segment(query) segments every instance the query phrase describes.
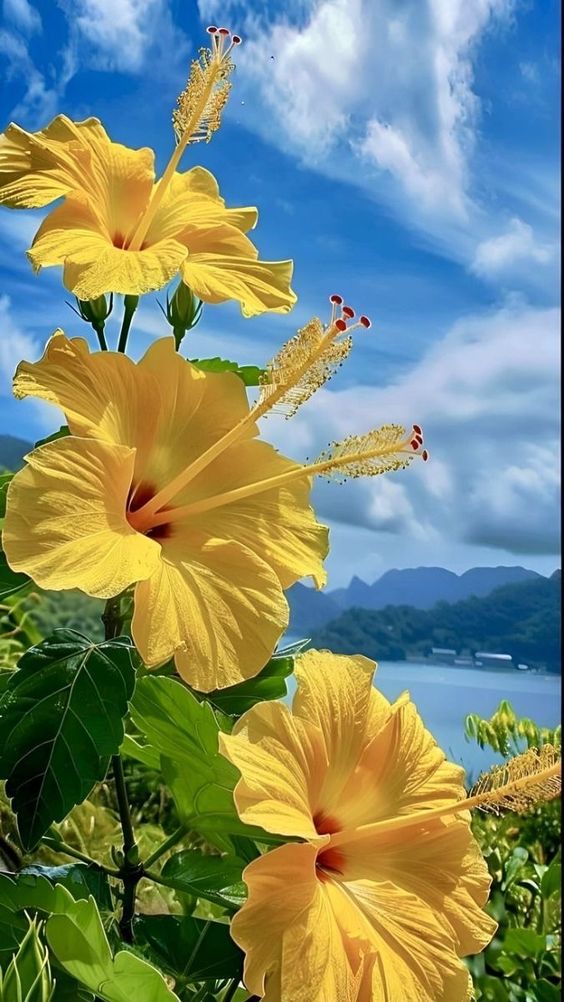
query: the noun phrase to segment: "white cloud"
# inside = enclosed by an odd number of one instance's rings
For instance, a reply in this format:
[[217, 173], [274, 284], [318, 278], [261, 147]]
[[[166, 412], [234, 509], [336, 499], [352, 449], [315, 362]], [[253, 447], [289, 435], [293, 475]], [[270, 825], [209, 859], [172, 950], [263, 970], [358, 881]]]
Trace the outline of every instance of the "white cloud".
[[31, 34], [42, 30], [42, 24], [40, 14], [36, 7], [27, 0], [4, 0], [3, 5], [3, 13], [6, 20], [12, 23], [19, 29], [27, 34]]
[[188, 47], [185, 35], [174, 23], [170, 12], [168, 0], [59, 0], [68, 18], [71, 35], [71, 47], [77, 59], [100, 70], [137, 74], [143, 72], [150, 61], [152, 74], [161, 78], [181, 62], [186, 61]]
[[468, 211], [468, 160], [473, 148], [480, 104], [473, 90], [473, 51], [490, 24], [511, 12], [513, 0], [448, 0], [407, 0], [399, 6], [396, 0], [311, 0], [269, 16], [232, 0], [199, 0], [203, 16], [231, 17], [245, 36], [245, 44], [237, 54], [238, 71], [248, 98], [240, 119], [310, 165], [319, 166], [328, 173], [361, 183], [384, 200], [408, 196], [415, 218], [431, 214], [454, 221], [463, 219]]
[[0, 327], [2, 334], [0, 338], [0, 395], [10, 395], [13, 376], [18, 363], [23, 358], [35, 358], [38, 353], [38, 344], [35, 338], [21, 329], [14, 320], [11, 313], [11, 302], [9, 297], [5, 295], [0, 295]]
[[349, 481], [345, 486], [327, 485], [317, 492], [320, 513], [330, 519], [401, 536], [414, 541], [433, 540], [444, 550], [461, 543], [524, 554], [558, 554], [558, 494], [558, 310], [536, 309], [515, 303], [493, 313], [463, 318], [412, 368], [386, 389], [364, 386], [320, 391], [293, 421], [283, 425], [270, 418], [268, 432], [288, 455], [295, 455], [298, 443], [308, 441], [307, 452], [312, 457], [330, 441], [389, 422], [422, 424], [432, 459], [427, 465], [416, 460], [408, 470], [367, 481]]
[[58, 112], [60, 99], [74, 71], [74, 65], [69, 52], [64, 53], [61, 63], [62, 67], [58, 77], [50, 80], [38, 69], [30, 55], [28, 47], [23, 38], [7, 30], [0, 30], [0, 54], [4, 56], [6, 61], [6, 75], [8, 79], [20, 78], [24, 81], [25, 87], [22, 99], [10, 110], [9, 119], [21, 121], [29, 128], [41, 127]]
[[510, 220], [508, 229], [503, 233], [482, 241], [477, 247], [471, 269], [477, 274], [483, 277], [489, 278], [514, 270], [514, 265], [525, 263], [543, 265], [550, 263], [553, 259], [553, 249], [546, 245], [539, 244], [536, 240], [532, 227], [516, 216]]

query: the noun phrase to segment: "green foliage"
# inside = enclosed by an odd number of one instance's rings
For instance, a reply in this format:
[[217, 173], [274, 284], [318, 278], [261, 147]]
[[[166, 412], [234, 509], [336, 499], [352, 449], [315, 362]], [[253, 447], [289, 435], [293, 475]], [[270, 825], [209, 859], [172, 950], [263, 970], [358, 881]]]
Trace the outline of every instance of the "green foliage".
[[6, 792], [13, 800], [21, 841], [27, 849], [33, 848], [53, 821], [62, 820], [73, 805], [80, 803], [87, 797], [95, 783], [104, 778], [111, 755], [117, 752], [123, 739], [123, 721], [134, 684], [134, 676], [127, 639], [122, 639], [95, 645], [83, 636], [70, 630], [61, 630], [28, 651], [21, 659], [0, 700], [0, 777], [7, 779]]
[[[478, 1002], [547, 1002], [561, 997], [560, 909], [561, 905], [560, 804], [553, 802], [540, 805], [529, 815], [511, 815], [501, 818], [477, 813], [473, 819], [473, 828], [485, 857], [492, 880], [488, 910], [498, 923], [498, 930], [492, 942], [483, 953], [469, 961]], [[466, 736], [507, 756], [533, 744], [554, 743], [555, 733], [517, 718], [510, 703], [504, 700], [489, 720], [482, 720], [476, 715], [468, 715]]]
[[67, 425], [62, 425], [57, 431], [35, 442], [35, 449], [45, 444], [52, 442], [70, 435], [70, 431]]
[[229, 926], [220, 922], [206, 921], [189, 916], [182, 917], [158, 915], [154, 916], [139, 916], [134, 926], [140, 941], [151, 948], [151, 954], [163, 969], [174, 976], [178, 989], [190, 983], [226, 979], [238, 978], [242, 975], [243, 955], [229, 935]]
[[232, 372], [239, 376], [245, 385], [250, 387], [259, 386], [262, 378], [265, 374], [265, 370], [253, 365], [247, 365], [241, 366], [237, 363], [217, 357], [202, 359], [190, 359], [191, 364], [206, 372]]
[[129, 1002], [134, 999], [138, 1002], [172, 1002], [179, 997], [169, 989], [163, 977], [152, 965], [129, 951], [121, 950], [113, 956], [94, 897], [87, 900], [74, 901], [69, 895], [62, 909], [48, 918], [46, 925], [46, 939], [57, 961], [72, 978], [107, 1002]]
[[242, 683], [206, 694], [206, 700], [216, 709], [229, 716], [239, 717], [258, 702], [265, 700], [272, 700], [282, 698], [287, 694], [286, 678], [292, 673], [294, 662], [292, 656], [276, 655], [267, 664], [258, 675]]
[[163, 868], [160, 877], [169, 887], [197, 898], [203, 898], [231, 911], [240, 907], [247, 898], [246, 886], [242, 880], [242, 872], [245, 862], [232, 856], [205, 855], [195, 850], [184, 850], [170, 857]]
[[10, 596], [18, 593], [27, 588], [30, 583], [29, 577], [22, 573], [15, 572], [8, 566], [4, 552], [0, 550], [0, 603]]
[[4, 975], [0, 972], [0, 1002], [51, 1002], [54, 995], [55, 987], [51, 973], [48, 952], [40, 937], [40, 924], [34, 919], [28, 920], [28, 929], [23, 938], [16, 953], [12, 957]]
[[253, 836], [264, 842], [277, 841], [260, 829], [251, 828], [240, 821], [234, 804], [232, 791], [238, 779], [238, 772], [218, 751], [219, 724], [212, 708], [207, 702], [200, 701], [178, 680], [162, 676], [139, 678], [131, 706], [132, 720], [147, 741], [160, 755], [162, 773], [175, 801], [180, 818], [187, 826], [204, 834], [217, 844], [226, 845], [222, 835], [229, 834]]
[[474, 597], [454, 603], [439, 602], [430, 610], [420, 610], [407, 606], [389, 606], [382, 610], [350, 609], [312, 635], [312, 647], [331, 649], [339, 653], [361, 653], [378, 660], [402, 660], [408, 655], [428, 655], [432, 646], [444, 646], [461, 651], [493, 650], [511, 654], [515, 662], [541, 663], [556, 671], [560, 668], [559, 628], [560, 614], [560, 581], [553, 577], [502, 586], [483, 599]]

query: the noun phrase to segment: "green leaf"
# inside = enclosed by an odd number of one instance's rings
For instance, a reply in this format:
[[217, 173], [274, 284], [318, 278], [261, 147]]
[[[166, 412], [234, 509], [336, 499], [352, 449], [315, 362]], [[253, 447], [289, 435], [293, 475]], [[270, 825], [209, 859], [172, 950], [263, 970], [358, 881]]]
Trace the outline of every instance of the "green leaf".
[[532, 928], [512, 928], [507, 931], [504, 942], [504, 948], [507, 953], [512, 953], [522, 958], [535, 958], [546, 949], [546, 937], [537, 933]]
[[2, 602], [9, 596], [18, 593], [27, 587], [30, 583], [30, 578], [25, 574], [15, 572], [8, 566], [4, 552], [0, 549], [0, 602]]
[[6, 505], [7, 489], [15, 473], [9, 472], [4, 473], [0, 474], [0, 518], [4, 518], [6, 511]]
[[211, 706], [205, 702], [200, 702], [180, 681], [162, 676], [139, 678], [131, 705], [131, 716], [138, 730], [142, 732], [150, 744], [161, 752], [161, 771], [175, 801], [181, 820], [189, 826], [213, 839], [213, 833], [225, 832], [259, 838], [262, 842], [278, 844], [281, 840], [240, 822], [234, 805], [233, 790], [240, 773], [218, 751], [219, 726]]
[[247, 889], [241, 877], [245, 862], [232, 856], [221, 856], [205, 855], [195, 850], [190, 849], [179, 852], [168, 859], [161, 873], [161, 877], [165, 880], [167, 885], [183, 893], [208, 900], [231, 910], [241, 907], [247, 896]]
[[48, 638], [28, 650], [13, 673], [0, 701], [0, 777], [6, 779], [6, 792], [13, 800], [21, 841], [26, 849], [32, 849], [53, 822], [63, 820], [71, 808], [86, 799], [93, 786], [105, 776], [111, 755], [118, 751], [123, 739], [123, 721], [135, 679], [130, 657], [129, 640], [125, 638], [95, 644], [73, 630], [57, 630]]
[[[24, 912], [37, 912], [49, 914], [54, 912], [63, 911], [72, 895], [67, 888], [52, 884], [45, 875], [22, 871], [16, 875], [0, 872], [0, 967], [4, 966], [18, 947], [28, 927], [27, 919]], [[75, 885], [73, 889], [78, 896], [84, 896], [84, 889]]]
[[243, 682], [233, 686], [211, 692], [205, 698], [218, 710], [228, 715], [239, 717], [258, 702], [283, 698], [287, 693], [286, 678], [293, 672], [294, 660], [291, 656], [274, 656], [258, 675]]
[[246, 386], [259, 386], [262, 378], [265, 374], [266, 370], [253, 365], [240, 366], [238, 363], [226, 360], [216, 356], [216, 357], [204, 359], [190, 359], [191, 364], [206, 372], [233, 372], [239, 376]]
[[6, 969], [5, 978], [0, 977], [0, 997], [7, 1002], [52, 1002], [54, 986], [49, 960], [48, 952], [41, 938], [41, 927], [37, 920], [27, 918], [28, 928], [17, 950]]
[[536, 982], [533, 988], [537, 1002], [561, 1002], [562, 997], [560, 988], [546, 980], [544, 979]]
[[107, 1002], [174, 1002], [178, 1002], [178, 998], [167, 986], [160, 972], [139, 957], [127, 951], [120, 951], [113, 957], [95, 901], [91, 896], [88, 901], [82, 900], [67, 904], [64, 914], [55, 914], [48, 919], [46, 925], [47, 941], [58, 962], [73, 978]]
[[74, 899], [86, 899], [92, 895], [100, 908], [112, 910], [114, 906], [107, 875], [102, 869], [96, 866], [79, 863], [72, 863], [57, 866], [30, 865], [19, 871], [18, 878], [28, 875], [38, 877], [44, 877], [52, 884], [58, 884], [66, 888], [72, 895]]
[[63, 425], [55, 432], [48, 436], [36, 441], [34, 448], [38, 448], [43, 445], [59, 439], [70, 435], [70, 431], [67, 425]]
[[159, 752], [150, 745], [141, 743], [131, 735], [125, 734], [123, 742], [120, 749], [120, 753], [136, 760], [151, 769], [158, 771], [160, 770], [160, 757]]
[[542, 876], [540, 887], [543, 898], [548, 898], [552, 895], [560, 891], [561, 885], [561, 865], [559, 861], [553, 860]]
[[150, 947], [155, 960], [167, 972], [171, 973], [181, 984], [202, 982], [218, 979], [238, 978], [242, 975], [243, 954], [231, 938], [227, 924], [195, 918], [191, 916], [180, 917], [169, 915], [141, 915], [135, 921], [135, 932], [140, 942], [144, 942]]

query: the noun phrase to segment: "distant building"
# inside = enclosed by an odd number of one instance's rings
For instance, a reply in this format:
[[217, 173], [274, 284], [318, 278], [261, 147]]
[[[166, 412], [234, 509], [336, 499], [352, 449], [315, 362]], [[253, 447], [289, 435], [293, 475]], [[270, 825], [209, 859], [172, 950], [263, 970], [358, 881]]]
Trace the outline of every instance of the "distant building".
[[481, 665], [487, 667], [497, 667], [501, 668], [514, 667], [514, 663], [511, 655], [509, 654], [489, 652], [475, 652], [475, 661]]
[[457, 656], [457, 651], [453, 649], [435, 647], [431, 647], [431, 655], [433, 659], [442, 663], [452, 664]]

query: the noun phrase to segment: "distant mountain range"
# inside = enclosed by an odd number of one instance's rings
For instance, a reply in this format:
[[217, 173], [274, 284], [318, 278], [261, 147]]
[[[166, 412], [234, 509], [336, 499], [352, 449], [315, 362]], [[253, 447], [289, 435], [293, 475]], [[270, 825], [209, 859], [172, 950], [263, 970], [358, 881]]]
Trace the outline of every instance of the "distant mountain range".
[[19, 469], [23, 464], [23, 458], [33, 447], [33, 443], [10, 435], [0, 435], [0, 470], [15, 471]]
[[388, 606], [408, 606], [422, 610], [429, 610], [438, 602], [454, 603], [472, 597], [486, 597], [496, 588], [510, 584], [517, 584], [544, 577], [534, 571], [518, 566], [474, 567], [460, 575], [439, 567], [423, 567], [400, 570], [389, 570], [371, 585], [355, 576], [347, 587], [327, 592], [320, 592], [299, 583], [293, 586], [287, 594], [291, 609], [290, 632], [299, 633], [317, 630], [351, 607], [372, 610], [381, 610]]

